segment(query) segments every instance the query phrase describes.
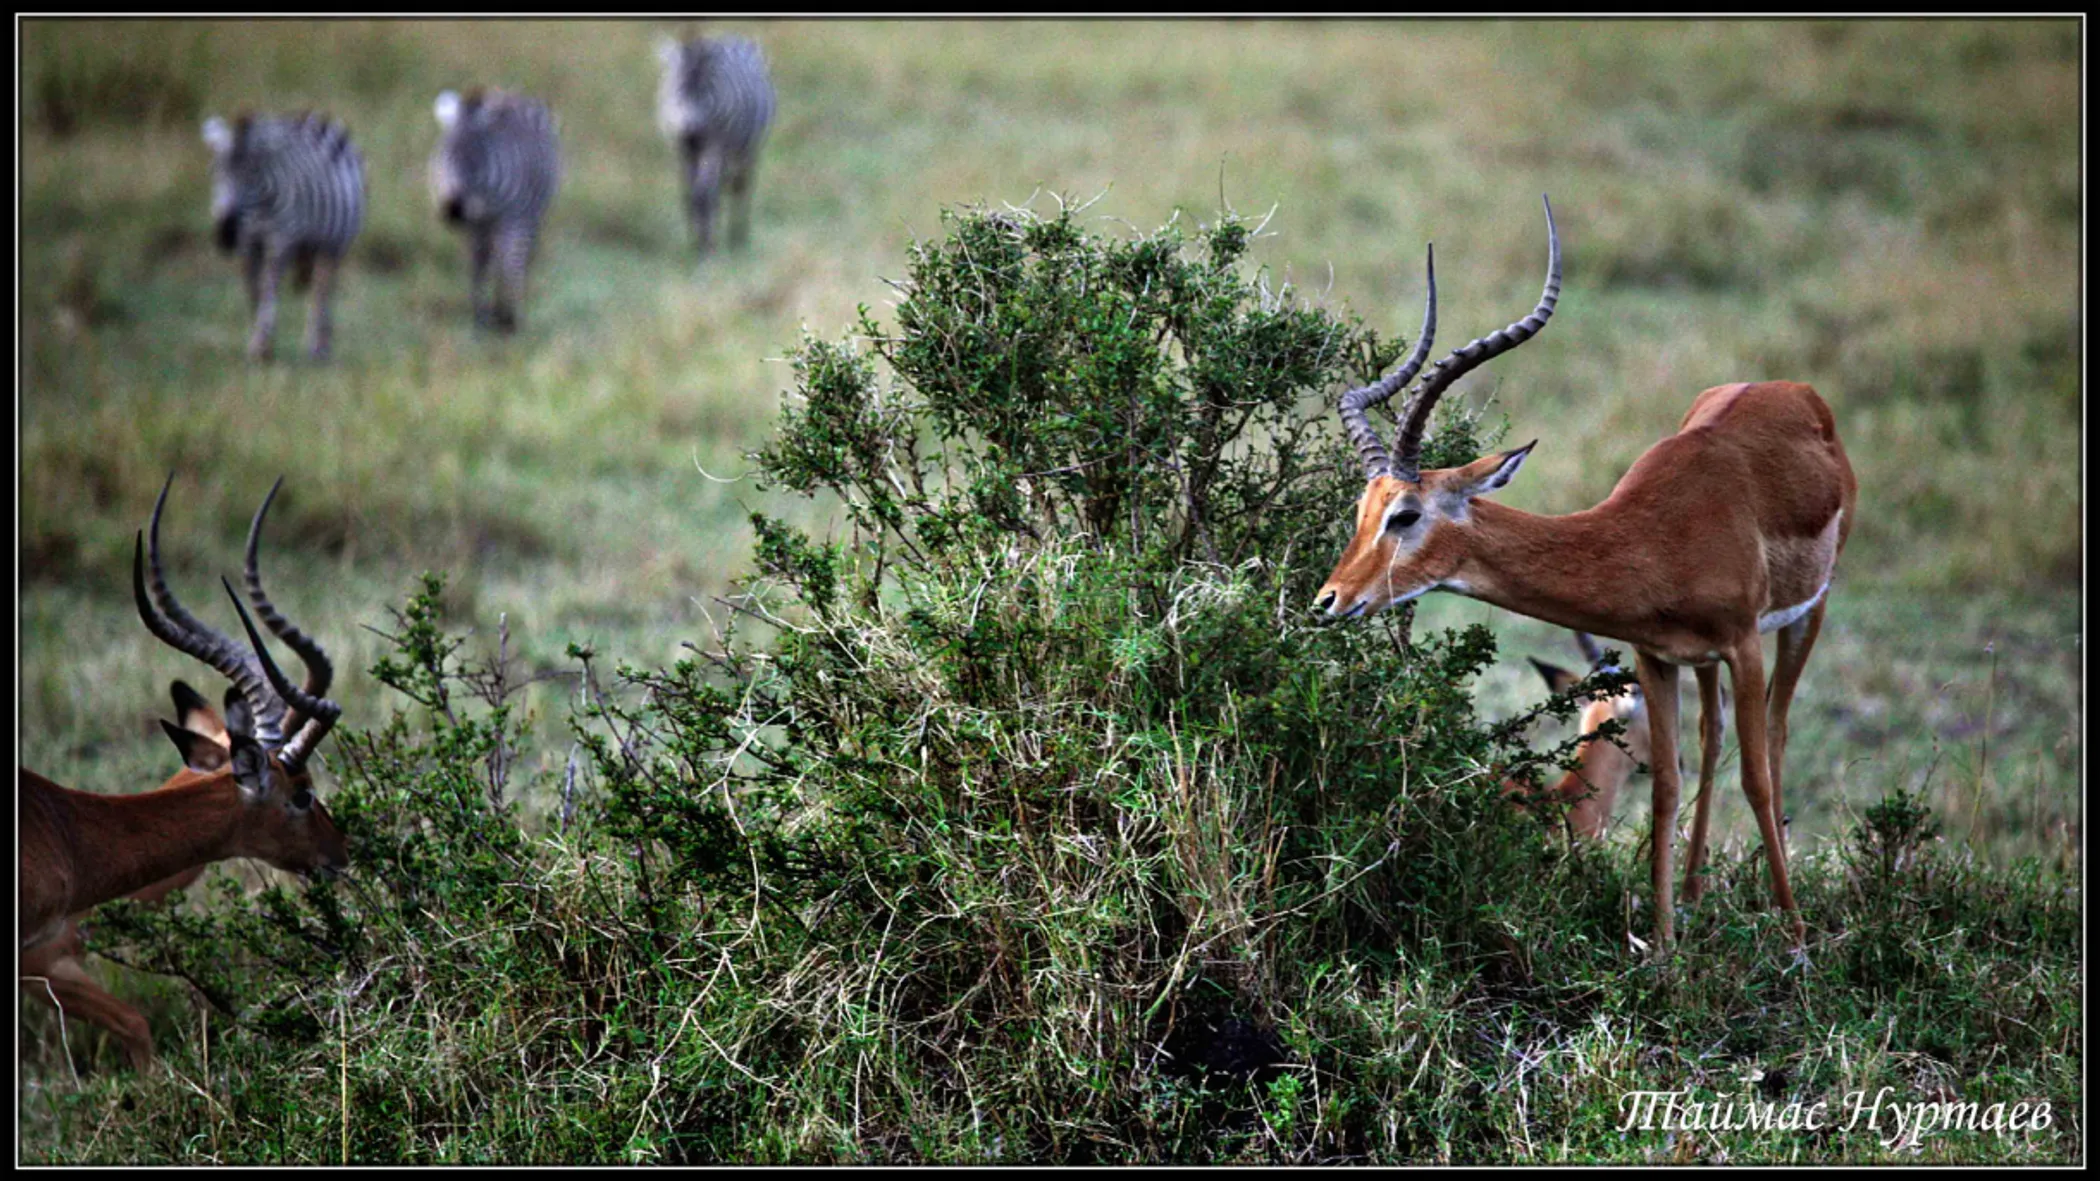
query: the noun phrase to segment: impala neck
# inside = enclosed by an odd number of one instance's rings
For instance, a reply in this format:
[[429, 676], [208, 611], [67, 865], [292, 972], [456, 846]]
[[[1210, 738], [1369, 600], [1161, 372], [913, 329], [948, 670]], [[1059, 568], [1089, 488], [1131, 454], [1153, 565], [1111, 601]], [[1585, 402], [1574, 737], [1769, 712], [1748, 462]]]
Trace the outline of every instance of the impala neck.
[[1642, 617], [1639, 590], [1651, 584], [1641, 554], [1627, 551], [1625, 527], [1607, 505], [1563, 516], [1539, 516], [1483, 499], [1471, 502], [1466, 555], [1448, 586], [1463, 594], [1527, 616], [1574, 630], [1626, 638], [1626, 622]]
[[233, 776], [223, 773], [147, 792], [119, 796], [63, 789], [77, 831], [98, 834], [74, 887], [79, 909], [128, 894], [182, 872], [244, 852], [237, 845], [245, 806]]

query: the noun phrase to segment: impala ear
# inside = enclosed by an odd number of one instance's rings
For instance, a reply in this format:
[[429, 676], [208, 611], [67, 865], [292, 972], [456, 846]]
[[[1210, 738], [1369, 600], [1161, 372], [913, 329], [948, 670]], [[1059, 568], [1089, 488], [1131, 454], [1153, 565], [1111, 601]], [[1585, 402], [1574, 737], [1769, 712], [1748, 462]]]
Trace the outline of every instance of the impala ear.
[[219, 745], [224, 746], [227, 728], [219, 712], [213, 708], [202, 694], [182, 680], [176, 679], [170, 685], [176, 713], [176, 724], [182, 728], [210, 739]]
[[1455, 471], [1446, 484], [1446, 492], [1467, 500], [1499, 490], [1509, 484], [1530, 452], [1537, 445], [1535, 440], [1521, 448], [1484, 457]]
[[261, 745], [244, 734], [232, 735], [230, 754], [232, 771], [243, 796], [255, 799], [268, 795], [268, 758]]
[[1565, 691], [1580, 679], [1575, 673], [1555, 665], [1534, 658], [1530, 658], [1533, 665], [1543, 677], [1550, 693], [1560, 693]]
[[250, 737], [254, 734], [254, 720], [246, 699], [237, 688], [229, 688], [224, 698], [224, 719], [229, 736]]
[[163, 730], [178, 748], [185, 766], [193, 771], [207, 774], [223, 769], [229, 762], [229, 748], [204, 735], [176, 725], [165, 720], [160, 721]]

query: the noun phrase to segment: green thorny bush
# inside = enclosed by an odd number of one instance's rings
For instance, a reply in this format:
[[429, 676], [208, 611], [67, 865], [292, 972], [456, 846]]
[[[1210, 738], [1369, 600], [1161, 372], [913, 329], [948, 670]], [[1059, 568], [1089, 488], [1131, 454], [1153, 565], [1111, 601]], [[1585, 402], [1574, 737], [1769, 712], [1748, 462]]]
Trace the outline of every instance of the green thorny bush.
[[[796, 383], [776, 439], [755, 458], [766, 484], [841, 502], [845, 537], [823, 540], [754, 514], [762, 585], [730, 607], [773, 637], [763, 650], [733, 640], [665, 672], [628, 674], [647, 704], [604, 709], [612, 734], [594, 745], [614, 830], [667, 847], [661, 877], [708, 901], [695, 922], [732, 925], [796, 966], [748, 1066], [775, 1080], [802, 1079], [776, 1126], [834, 1123], [853, 1152], [933, 1155], [932, 1143], [967, 1143], [975, 1156], [1064, 1160], [1232, 1155], [1259, 1132], [1252, 1120], [1219, 1143], [1216, 1100], [1318, 1057], [1312, 1044], [1285, 1044], [1282, 1015], [1302, 1002], [1306, 959], [1398, 965], [1417, 955], [1481, 966], [1515, 988], [1528, 983], [1506, 963], [1507, 881], [1537, 879], [1544, 830], [1504, 804], [1499, 782], [1567, 754], [1522, 746], [1525, 718], [1490, 727], [1474, 718], [1469, 681], [1494, 655], [1485, 629], [1414, 638], [1405, 624], [1321, 626], [1308, 610], [1312, 591], [1345, 542], [1362, 479], [1330, 411], [1333, 396], [1390, 365], [1400, 348], [1243, 271], [1252, 229], [1239, 219], [1112, 240], [1090, 235], [1063, 209], [949, 213], [944, 238], [914, 247], [890, 331], [862, 309], [854, 344], [806, 337], [791, 355]], [[1574, 907], [1580, 958], [1614, 962], [1623, 917], [1616, 887]], [[1428, 462], [1471, 460], [1482, 450], [1471, 415], [1445, 414]], [[1344, 1153], [1328, 1110], [1294, 1144]]]
[[[863, 310], [854, 346], [807, 338], [792, 353], [796, 388], [759, 469], [771, 486], [840, 499], [843, 536], [819, 538], [757, 516], [759, 571], [709, 647], [667, 669], [618, 668], [609, 687], [584, 647], [570, 758], [529, 761], [506, 645], [476, 667], [441, 630], [438, 582], [413, 597], [375, 674], [414, 704], [377, 731], [341, 733], [331, 806], [353, 848], [350, 878], [205, 914], [108, 907], [94, 937], [129, 962], [185, 975], [239, 1023], [216, 1023], [209, 1080], [121, 1123], [130, 1144], [188, 1145], [200, 1125], [247, 1137], [231, 1159], [332, 1160], [1499, 1160], [1530, 1151], [1533, 1125], [1551, 1128], [1563, 1158], [1642, 1156], [1691, 1141], [1617, 1135], [1616, 1097], [1629, 1086], [1730, 1091], [1756, 1065], [1769, 1098], [1894, 1079], [1921, 1058], [1957, 1073], [1996, 1060], [2047, 1063], [2075, 1013], [2076, 893], [1948, 857], [1903, 799], [1876, 811], [1837, 873], [1804, 864], [1796, 887], [1813, 920], [1859, 933], [1809, 986], [1763, 908], [1754, 849], [1717, 856], [1713, 900], [1689, 918], [1678, 968], [1641, 957], [1627, 936], [1649, 929], [1631, 860], [1611, 847], [1573, 847], [1501, 793], [1571, 753], [1524, 747], [1529, 721], [1617, 687], [1605, 678], [1500, 724], [1474, 717], [1469, 682], [1494, 654], [1484, 629], [1412, 636], [1407, 617], [1323, 627], [1306, 608], [1347, 530], [1361, 479], [1331, 414], [1332, 397], [1390, 364], [1400, 347], [1245, 273], [1245, 222], [1102, 239], [1060, 210], [950, 213], [944, 238], [914, 248], [889, 332]], [[1459, 407], [1440, 416], [1426, 462], [1465, 462], [1492, 444]], [[1989, 930], [2009, 932], [2040, 956], [1990, 960]], [[1732, 1142], [1739, 1159], [1802, 1151], [1752, 1137]], [[2001, 1065], [1991, 1084], [2020, 1094], [2032, 1078]]]

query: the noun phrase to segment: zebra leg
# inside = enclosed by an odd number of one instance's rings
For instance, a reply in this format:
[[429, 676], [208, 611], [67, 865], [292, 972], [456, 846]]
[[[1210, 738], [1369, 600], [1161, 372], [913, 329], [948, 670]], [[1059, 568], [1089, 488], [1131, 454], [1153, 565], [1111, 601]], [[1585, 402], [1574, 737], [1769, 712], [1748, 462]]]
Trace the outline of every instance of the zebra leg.
[[512, 228], [501, 229], [496, 236], [496, 250], [500, 272], [497, 283], [494, 316], [495, 328], [504, 333], [514, 332], [517, 325], [517, 307], [523, 300], [526, 278], [535, 238], [530, 229]]
[[692, 218], [696, 233], [699, 253], [704, 256], [712, 251], [712, 230], [722, 171], [721, 151], [711, 148], [702, 151], [695, 160], [689, 176], [689, 198]]
[[332, 253], [317, 250], [313, 258], [313, 292], [307, 327], [305, 344], [308, 355], [315, 360], [324, 360], [329, 356], [332, 340], [332, 311], [333, 289], [340, 257]]
[[729, 233], [729, 243], [734, 248], [742, 248], [748, 240], [749, 192], [757, 164], [754, 154], [746, 157], [730, 174], [727, 180], [731, 205]]
[[255, 241], [246, 245], [242, 252], [243, 276], [251, 318], [258, 309], [260, 296], [260, 278], [263, 260], [263, 250], [260, 241]]
[[490, 322], [484, 295], [486, 288], [492, 251], [491, 237], [484, 226], [468, 226], [471, 265], [470, 294], [474, 323], [477, 328], [487, 327]]
[[255, 312], [254, 324], [247, 352], [250, 360], [267, 360], [271, 356], [276, 317], [278, 288], [289, 256], [287, 249], [273, 245], [267, 248], [267, 255], [261, 266], [260, 291]]

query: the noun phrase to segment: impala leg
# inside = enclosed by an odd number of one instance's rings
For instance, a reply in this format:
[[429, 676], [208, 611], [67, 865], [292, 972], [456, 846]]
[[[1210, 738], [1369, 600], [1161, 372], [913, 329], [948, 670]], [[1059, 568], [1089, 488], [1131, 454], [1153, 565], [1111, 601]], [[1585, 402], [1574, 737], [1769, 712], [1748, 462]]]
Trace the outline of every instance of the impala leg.
[[278, 289], [290, 252], [273, 247], [268, 249], [260, 269], [259, 293], [256, 300], [254, 323], [247, 354], [251, 360], [267, 360], [271, 354], [277, 310]]
[[1686, 896], [1688, 903], [1695, 902], [1702, 896], [1705, 886], [1701, 871], [1704, 867], [1711, 811], [1715, 797], [1715, 776], [1722, 745], [1722, 707], [1719, 697], [1719, 665], [1707, 664], [1694, 669], [1700, 693], [1700, 719], [1701, 755], [1699, 777], [1699, 795], [1685, 864]]
[[1667, 948], [1674, 939], [1674, 914], [1672, 852], [1681, 782], [1676, 749], [1678, 714], [1678, 666], [1639, 651], [1636, 669], [1647, 704], [1651, 731], [1650, 758], [1653, 786], [1653, 838], [1652, 871], [1656, 911], [1658, 947]]
[[63, 1020], [82, 1019], [109, 1030], [123, 1046], [135, 1070], [144, 1071], [154, 1060], [151, 1028], [141, 1012], [112, 995], [94, 981], [78, 958], [86, 949], [77, 928], [69, 923], [65, 935], [22, 954], [19, 970], [24, 991], [57, 1008]]
[[1788, 729], [1787, 718], [1795, 688], [1819, 634], [1827, 604], [1827, 597], [1817, 603], [1808, 615], [1778, 632], [1774, 666], [1767, 705], [1769, 739], [1768, 743], [1772, 806], [1784, 837], [1783, 768]]
[[1775, 899], [1792, 920], [1797, 949], [1806, 943], [1805, 927], [1796, 908], [1787, 873], [1786, 852], [1781, 835], [1768, 762], [1769, 748], [1761, 637], [1754, 634], [1736, 645], [1728, 657], [1736, 700], [1742, 781], [1745, 794], [1763, 838]]
[[332, 311], [333, 289], [340, 258], [332, 254], [318, 251], [313, 261], [313, 292], [305, 342], [307, 354], [314, 360], [324, 360], [329, 356], [332, 340]]

